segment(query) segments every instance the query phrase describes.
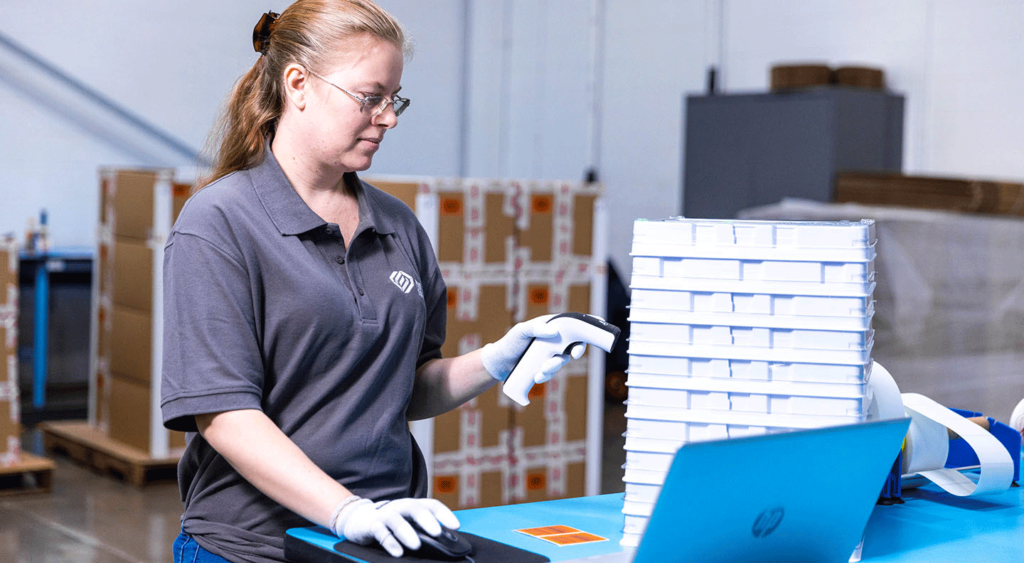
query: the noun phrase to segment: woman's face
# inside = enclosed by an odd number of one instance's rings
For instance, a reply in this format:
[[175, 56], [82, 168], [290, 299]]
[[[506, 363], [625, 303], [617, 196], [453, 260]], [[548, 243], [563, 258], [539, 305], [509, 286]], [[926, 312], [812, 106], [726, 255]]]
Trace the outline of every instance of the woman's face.
[[320, 77], [309, 75], [311, 91], [307, 115], [307, 132], [314, 151], [322, 165], [345, 172], [368, 170], [386, 131], [397, 124], [397, 118], [390, 104], [378, 115], [374, 116], [374, 107], [363, 108], [360, 103], [344, 92], [339, 87], [362, 99], [368, 96], [383, 96], [390, 99], [400, 90], [404, 59], [401, 50], [389, 42], [374, 38], [367, 37], [350, 43], [345, 51], [326, 65]]

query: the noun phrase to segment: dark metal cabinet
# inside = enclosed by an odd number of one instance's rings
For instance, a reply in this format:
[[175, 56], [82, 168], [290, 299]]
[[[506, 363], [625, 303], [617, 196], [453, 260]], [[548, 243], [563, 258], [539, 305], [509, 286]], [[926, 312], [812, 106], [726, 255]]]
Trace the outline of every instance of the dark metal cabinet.
[[824, 87], [787, 93], [699, 96], [687, 96], [684, 148], [683, 214], [689, 217], [708, 218], [732, 218], [743, 208], [774, 203], [785, 197], [798, 197], [827, 202], [831, 200], [834, 176], [837, 171], [877, 171], [900, 172], [902, 165], [902, 149], [904, 100], [902, 96], [886, 92], [848, 88]]

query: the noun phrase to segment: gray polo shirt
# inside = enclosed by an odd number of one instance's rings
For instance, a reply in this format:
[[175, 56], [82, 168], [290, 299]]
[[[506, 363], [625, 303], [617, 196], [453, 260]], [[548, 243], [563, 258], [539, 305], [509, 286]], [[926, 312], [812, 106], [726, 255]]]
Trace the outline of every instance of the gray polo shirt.
[[[426, 472], [423, 456], [409, 431], [406, 417], [417, 367], [440, 354], [445, 335], [446, 290], [427, 236], [408, 206], [348, 173], [344, 179], [359, 199], [359, 226], [347, 250], [336, 225], [326, 223], [300, 199], [269, 150], [260, 166], [224, 177], [194, 195], [182, 210], [166, 246], [164, 268], [164, 345], [161, 413], [166, 428], [195, 432], [195, 414], [260, 408], [321, 468], [356, 494], [375, 500], [426, 495]], [[183, 529], [210, 551], [234, 561], [283, 561], [283, 531], [309, 523], [265, 496], [249, 484], [198, 434], [192, 434], [177, 472], [184, 506]]]

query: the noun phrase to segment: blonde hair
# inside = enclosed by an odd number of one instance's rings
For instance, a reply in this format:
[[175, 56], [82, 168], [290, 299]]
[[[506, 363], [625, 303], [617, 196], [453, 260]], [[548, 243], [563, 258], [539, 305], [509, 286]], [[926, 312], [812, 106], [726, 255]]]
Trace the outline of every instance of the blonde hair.
[[367, 34], [395, 45], [408, 57], [412, 52], [401, 24], [371, 0], [298, 0], [283, 11], [273, 24], [263, 54], [249, 71], [238, 80], [228, 98], [227, 106], [211, 136], [209, 146], [218, 146], [211, 174], [196, 185], [199, 189], [230, 173], [259, 165], [264, 157], [265, 143], [273, 136], [284, 106], [284, 69], [293, 62], [316, 72], [322, 71], [325, 61], [345, 42]]

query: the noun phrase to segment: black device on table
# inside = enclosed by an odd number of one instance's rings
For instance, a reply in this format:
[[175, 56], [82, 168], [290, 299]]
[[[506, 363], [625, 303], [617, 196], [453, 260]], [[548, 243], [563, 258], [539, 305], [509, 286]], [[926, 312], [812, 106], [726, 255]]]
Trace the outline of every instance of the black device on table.
[[376, 542], [366, 546], [347, 541], [322, 542], [316, 538], [333, 538], [333, 533], [320, 527], [290, 530], [285, 535], [285, 556], [287, 561], [294, 563], [350, 563], [354, 561], [374, 563], [431, 563], [441, 561], [458, 561], [466, 563], [542, 563], [551, 561], [545, 556], [467, 532], [458, 532], [442, 527], [442, 534], [435, 538], [426, 533], [415, 522], [409, 521], [423, 543], [421, 549], [414, 551], [405, 548], [401, 558], [394, 558]]
[[406, 518], [421, 541], [421, 547], [417, 550], [412, 550], [403, 545], [403, 554], [401, 558], [394, 558], [376, 541], [364, 546], [343, 540], [334, 545], [335, 552], [362, 558], [372, 555], [371, 560], [382, 560], [407, 561], [411, 563], [423, 561], [461, 561], [469, 563], [475, 563], [471, 556], [474, 550], [468, 539], [454, 530], [441, 526], [442, 533], [438, 536], [430, 536], [414, 519]]
[[442, 525], [442, 533], [436, 537], [432, 536], [423, 530], [414, 520], [407, 519], [422, 542], [419, 550], [411, 551], [405, 548], [409, 555], [422, 558], [450, 561], [461, 560], [472, 553], [473, 549], [471, 544], [464, 538], [456, 532]]

